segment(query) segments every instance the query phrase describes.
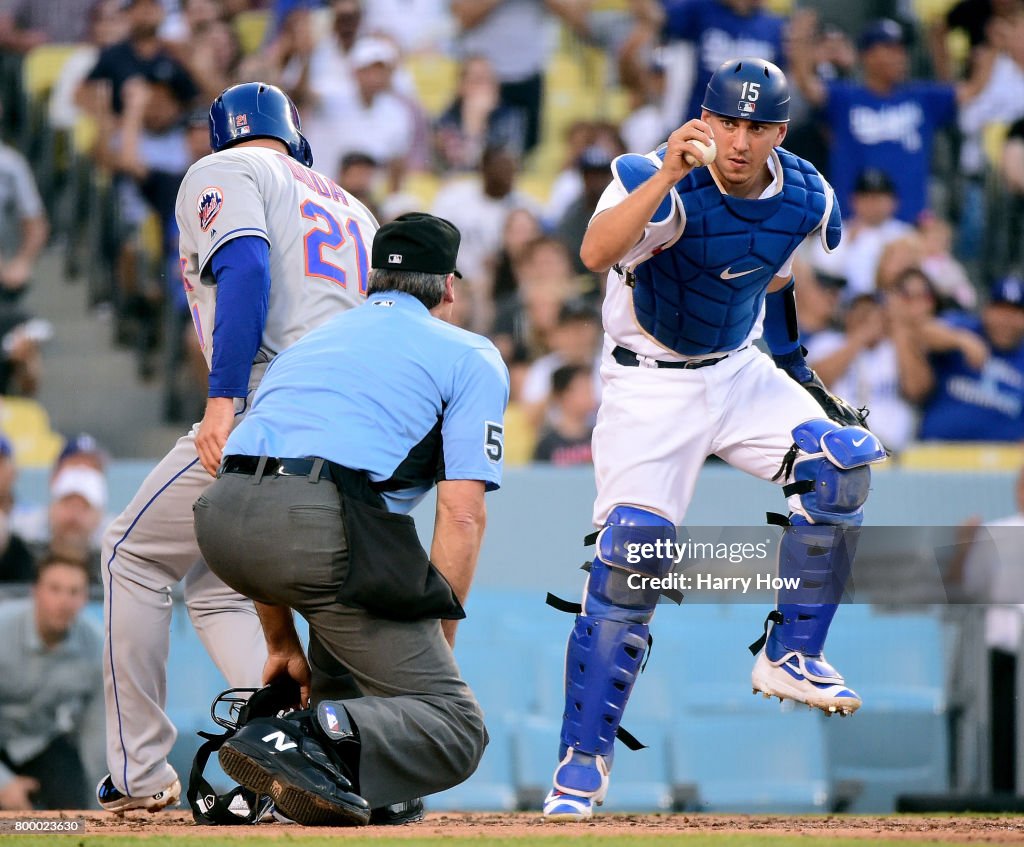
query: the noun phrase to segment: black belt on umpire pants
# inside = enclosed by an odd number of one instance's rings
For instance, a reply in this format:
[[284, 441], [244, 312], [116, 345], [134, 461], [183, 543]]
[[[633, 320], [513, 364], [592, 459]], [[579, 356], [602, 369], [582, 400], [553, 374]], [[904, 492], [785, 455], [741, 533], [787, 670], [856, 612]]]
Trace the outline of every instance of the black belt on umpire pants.
[[731, 352], [719, 357], [685, 361], [663, 361], [640, 355], [622, 346], [616, 346], [612, 352], [612, 356], [619, 365], [630, 367], [639, 367], [677, 369], [697, 369], [714, 365], [728, 357]]
[[[282, 458], [266, 457], [266, 461], [261, 473], [259, 466], [262, 457], [242, 455], [231, 455], [224, 458], [222, 466], [222, 473], [234, 473], [252, 476], [310, 476], [317, 460], [309, 458]], [[330, 477], [330, 470], [327, 461], [320, 460], [320, 469], [316, 479], [323, 479]]]
[[364, 503], [386, 510], [381, 493], [396, 487], [388, 482], [374, 483], [365, 471], [356, 470], [319, 458], [292, 458], [260, 457], [244, 455], [228, 455], [222, 460], [221, 473], [230, 473], [257, 477], [256, 481], [265, 477], [308, 477], [314, 482], [325, 479], [331, 480], [343, 494]]

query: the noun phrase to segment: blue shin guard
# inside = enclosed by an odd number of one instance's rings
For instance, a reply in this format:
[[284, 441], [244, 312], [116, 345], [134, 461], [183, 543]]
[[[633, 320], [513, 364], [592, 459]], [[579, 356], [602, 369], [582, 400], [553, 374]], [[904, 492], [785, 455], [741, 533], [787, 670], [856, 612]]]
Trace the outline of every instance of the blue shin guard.
[[659, 595], [658, 589], [632, 588], [628, 581], [630, 575], [663, 576], [670, 571], [673, 559], [667, 548], [661, 548], [662, 555], [653, 555], [636, 561], [633, 544], [667, 543], [676, 540], [672, 523], [653, 513], [633, 507], [621, 506], [614, 508], [604, 529], [600, 533], [582, 604], [567, 645], [566, 658], [565, 707], [560, 741], [559, 764], [554, 776], [554, 788], [545, 802], [545, 817], [560, 819], [588, 818], [593, 804], [602, 802], [607, 788], [615, 738], [648, 646], [649, 626]]
[[825, 420], [809, 422], [794, 430], [793, 462], [783, 470], [792, 472], [793, 482], [783, 487], [787, 496], [799, 495], [802, 513], [791, 516], [780, 546], [779, 575], [783, 582], [778, 592], [777, 607], [766, 623], [766, 636], [750, 647], [757, 657], [751, 678], [755, 692], [796, 700], [830, 713], [850, 714], [860, 706], [860, 698], [846, 686], [842, 675], [826, 661], [823, 651], [826, 637], [851, 572], [870, 481], [869, 465], [884, 460], [886, 454], [878, 439], [860, 427], [839, 427]]

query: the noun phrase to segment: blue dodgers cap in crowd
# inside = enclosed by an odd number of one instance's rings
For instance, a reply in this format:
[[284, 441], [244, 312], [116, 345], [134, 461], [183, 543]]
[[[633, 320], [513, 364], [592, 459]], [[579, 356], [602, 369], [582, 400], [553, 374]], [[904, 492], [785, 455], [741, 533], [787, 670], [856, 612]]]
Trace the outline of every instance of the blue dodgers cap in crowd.
[[106, 458], [106, 453], [94, 437], [86, 433], [80, 433], [67, 439], [55, 463], [59, 465], [71, 456], [82, 454], [95, 455], [105, 462]]
[[858, 40], [858, 50], [865, 51], [879, 44], [896, 45], [906, 46], [906, 35], [902, 27], [897, 21], [887, 18], [872, 21], [861, 34]]
[[991, 293], [991, 304], [1007, 304], [1024, 308], [1024, 280], [1020, 276], [1012, 275], [999, 280], [993, 287]]

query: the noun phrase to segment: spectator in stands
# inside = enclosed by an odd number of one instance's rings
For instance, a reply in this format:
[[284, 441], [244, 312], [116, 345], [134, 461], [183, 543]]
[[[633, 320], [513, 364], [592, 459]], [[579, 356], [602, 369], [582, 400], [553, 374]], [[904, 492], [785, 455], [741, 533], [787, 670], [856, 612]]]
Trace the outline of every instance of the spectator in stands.
[[837, 325], [841, 296], [846, 280], [818, 272], [798, 253], [794, 260], [793, 273], [798, 283], [795, 288], [798, 320], [802, 342], [806, 345], [821, 332], [834, 329]]
[[38, 551], [51, 549], [86, 560], [95, 579], [99, 573], [99, 550], [102, 526], [109, 521], [104, 512], [107, 503], [106, 454], [92, 436], [82, 433], [68, 440], [51, 469], [49, 490], [50, 500], [48, 506], [19, 509], [12, 514], [12, 527]]
[[526, 372], [519, 393], [519, 400], [526, 408], [528, 416], [535, 425], [541, 422], [551, 389], [553, 372], [564, 365], [575, 365], [587, 369], [594, 376], [594, 396], [599, 399], [601, 392], [599, 369], [602, 332], [600, 315], [597, 309], [580, 299], [573, 299], [564, 303], [560, 310], [556, 326], [551, 330], [549, 340], [550, 352], [533, 361]]
[[883, 249], [878, 261], [875, 283], [875, 291], [882, 293], [890, 291], [906, 271], [912, 269], [921, 269], [925, 256], [924, 241], [916, 231], [908, 231], [907, 234], [888, 243]]
[[447, 0], [369, 0], [364, 9], [365, 29], [368, 33], [383, 34], [395, 42], [404, 53], [446, 50], [454, 28]]
[[966, 269], [952, 254], [953, 229], [947, 221], [927, 211], [921, 217], [918, 224], [922, 254], [920, 263], [921, 269], [942, 299], [953, 303], [965, 310], [973, 310], [977, 302], [977, 293], [967, 274]]
[[370, 155], [360, 151], [354, 151], [345, 154], [341, 160], [338, 173], [338, 184], [344, 187], [345, 191], [354, 196], [371, 210], [375, 217], [379, 218], [374, 197], [380, 183], [380, 168], [377, 161]]
[[[964, 586], [964, 602], [988, 604], [985, 614], [985, 640], [989, 650], [989, 675], [991, 790], [1009, 795], [1017, 792], [1017, 657], [1022, 645], [1024, 614], [1024, 582], [1020, 564], [1021, 541], [1024, 524], [1024, 468], [1017, 477], [1015, 488], [1016, 513], [984, 524], [978, 516], [969, 517], [958, 529], [955, 553], [949, 567], [947, 582]], [[1012, 606], [1007, 602], [1008, 597], [1017, 600]]]
[[125, 39], [128, 34], [128, 20], [121, 13], [121, 0], [99, 0], [92, 5], [88, 18], [89, 23], [86, 43], [79, 44], [74, 51], [65, 61], [50, 96], [49, 115], [51, 125], [55, 130], [69, 131], [74, 128], [81, 114], [81, 110], [76, 100], [76, 95], [85, 79], [96, 63], [101, 50]]
[[493, 298], [496, 303], [500, 303], [516, 292], [516, 282], [514, 266], [526, 245], [541, 235], [541, 226], [539, 220], [529, 209], [520, 208], [511, 210], [506, 217], [502, 235], [501, 247], [496, 257], [493, 288]]
[[1010, 230], [1008, 262], [1012, 265], [1018, 265], [1024, 255], [1021, 248], [1021, 239], [1017, 236], [1023, 230], [1024, 214], [1024, 118], [1013, 124], [1009, 129], [999, 165], [999, 172], [1004, 186], [1010, 197]]
[[958, 102], [965, 103], [978, 93], [986, 77], [982, 68], [968, 82], [954, 85], [948, 83], [907, 81], [908, 61], [904, 29], [895, 21], [882, 18], [863, 31], [858, 42], [863, 81], [823, 81], [817, 74], [813, 59], [817, 21], [809, 11], [793, 19], [789, 57], [792, 80], [812, 107], [820, 107], [832, 134], [828, 174], [842, 209], [848, 206], [857, 175], [870, 166], [885, 172], [895, 185], [897, 201], [896, 217], [911, 224], [928, 205], [927, 188], [935, 132], [956, 120]]
[[486, 330], [493, 318], [492, 286], [495, 263], [500, 246], [506, 217], [512, 210], [520, 208], [535, 210], [537, 205], [515, 188], [521, 161], [514, 152], [502, 147], [488, 147], [481, 156], [479, 180], [457, 179], [443, 186], [435, 198], [431, 213], [451, 221], [462, 233], [458, 267], [468, 284], [473, 306], [474, 326]]
[[189, 40], [179, 45], [175, 55], [200, 87], [202, 100], [211, 102], [228, 86], [240, 80], [240, 68], [242, 61], [242, 47], [236, 31], [228, 21], [216, 17], [193, 27]]
[[620, 83], [627, 92], [629, 99], [629, 113], [622, 121], [620, 131], [627, 150], [637, 152], [655, 149], [675, 127], [664, 109], [665, 81], [665, 69], [663, 51], [655, 49], [664, 25], [665, 11], [661, 4], [652, 0], [632, 0], [631, 5], [633, 12], [632, 28], [618, 54], [618, 70]]
[[925, 356], [923, 342], [912, 320], [913, 313], [900, 292], [893, 292], [883, 301], [870, 294], [857, 295], [851, 302], [846, 313], [845, 332], [822, 331], [807, 343], [807, 362], [831, 389], [855, 406], [870, 408], [870, 426], [890, 451], [901, 452], [913, 438], [916, 427], [916, 405], [924, 399], [932, 387], [932, 375]]
[[574, 126], [569, 136], [568, 151], [570, 155], [564, 167], [554, 179], [545, 211], [545, 222], [552, 229], [562, 218], [570, 206], [579, 199], [583, 191], [583, 180], [578, 166], [579, 160], [585, 150], [592, 147], [602, 148], [609, 158], [613, 159], [627, 151], [617, 126], [605, 121], [586, 121]]
[[500, 102], [504, 105], [521, 109], [525, 124], [524, 152], [530, 152], [539, 140], [541, 107], [543, 96], [543, 75], [550, 53], [547, 25], [553, 14], [571, 25], [580, 25], [580, 4], [558, 0], [451, 0], [451, 10], [460, 31], [459, 50], [461, 56], [485, 56], [490, 62], [500, 83]]
[[1021, 441], [1024, 437], [1024, 281], [1016, 277], [1006, 277], [994, 286], [990, 301], [979, 317], [963, 314], [950, 316], [926, 329], [925, 339], [932, 354], [931, 359], [935, 388], [925, 408], [920, 433], [922, 440], [989, 441]]
[[[141, 227], [149, 213], [155, 213], [161, 233], [157, 255], [149, 256], [151, 274], [136, 275], [139, 262], [121, 277], [122, 317], [131, 322], [138, 359], [138, 373], [146, 380], [156, 373], [156, 355], [160, 339], [161, 311], [166, 291], [157, 274], [162, 274], [171, 253], [177, 259], [175, 205], [178, 186], [192, 161], [186, 135], [185, 120], [191, 89], [180, 87], [181, 79], [154, 79], [134, 78], [126, 82], [123, 91], [124, 108], [120, 133], [112, 142], [117, 145], [104, 156], [115, 170], [131, 180], [122, 184], [121, 200], [123, 220], [134, 229]], [[122, 249], [128, 251], [135, 246], [126, 243]]]
[[460, 68], [458, 86], [455, 99], [437, 120], [434, 132], [434, 145], [437, 162], [443, 172], [460, 171], [474, 171], [478, 168], [483, 150], [489, 146], [502, 146], [521, 156], [524, 147], [525, 125], [522, 110], [501, 104], [499, 85], [489, 61], [484, 56], [470, 56], [463, 61]]
[[550, 409], [547, 423], [539, 435], [533, 457], [534, 462], [547, 462], [560, 467], [592, 464], [591, 436], [593, 432], [597, 403], [593, 387], [593, 375], [590, 368], [576, 365], [564, 365], [554, 371], [551, 377]]
[[579, 295], [579, 288], [573, 276], [571, 260], [563, 244], [551, 236], [541, 236], [524, 246], [514, 264], [517, 288], [516, 293], [499, 304], [493, 330], [492, 339], [512, 372], [514, 400], [519, 398], [516, 369], [551, 351], [551, 335], [557, 325], [562, 304]]
[[198, 36], [206, 26], [223, 19], [225, 13], [220, 0], [179, 0], [176, 10], [170, 11], [164, 19], [159, 32], [161, 38], [179, 45], [186, 46]]
[[15, 487], [17, 476], [17, 467], [14, 460], [12, 445], [6, 437], [0, 434], [0, 582], [31, 582], [35, 576], [34, 558], [26, 542], [11, 527], [11, 516], [15, 502]]
[[90, 12], [96, 0], [13, 0], [4, 0], [0, 5], [0, 50], [25, 54], [35, 47], [47, 43], [69, 44], [85, 41]]
[[40, 561], [30, 599], [4, 602], [0, 608], [0, 640], [5, 645], [0, 657], [0, 809], [14, 811], [38, 809], [84, 809], [92, 804], [92, 787], [105, 770], [104, 711], [101, 665], [102, 637], [97, 628], [80, 614], [88, 599], [88, 573], [83, 562], [57, 553]]
[[[275, 66], [277, 80], [294, 98], [304, 117], [304, 130], [315, 135], [320, 122], [328, 124], [332, 116], [346, 109], [356, 96], [355, 78], [349, 61], [349, 55], [362, 31], [363, 13], [361, 0], [334, 0], [330, 4], [330, 30], [322, 35], [316, 31], [314, 14], [306, 3], [294, 3], [284, 16], [280, 33], [268, 47], [266, 60]], [[322, 149], [311, 140], [310, 144], [317, 150]]]
[[49, 236], [49, 223], [30, 166], [22, 154], [6, 144], [0, 144], [0, 308], [10, 305], [20, 300], [33, 274], [37, 260]]
[[845, 296], [849, 299], [874, 292], [879, 261], [886, 245], [913, 231], [910, 225], [894, 217], [896, 206], [895, 186], [885, 172], [876, 168], [867, 168], [859, 174], [854, 185], [851, 205], [845, 209], [847, 216], [843, 224], [843, 238], [838, 248], [831, 254], [826, 252], [819, 242], [815, 242], [809, 251], [809, 258], [816, 271], [845, 280]]
[[737, 56], [753, 56], [784, 66], [784, 19], [763, 8], [763, 0], [675, 0], [668, 3], [664, 32], [668, 47], [666, 93], [666, 112], [672, 117], [672, 129], [699, 115], [708, 81], [722, 63]]
[[566, 247], [573, 260], [574, 269], [577, 274], [585, 274], [590, 272], [580, 258], [580, 247], [588, 226], [603, 192], [610, 182], [612, 157], [602, 146], [594, 145], [584, 151], [577, 162], [577, 166], [582, 182], [582, 193], [568, 208], [556, 225], [556, 235]]
[[415, 116], [408, 102], [396, 93], [392, 85], [393, 74], [399, 58], [397, 49], [391, 41], [378, 37], [365, 36], [359, 39], [348, 54], [347, 60], [355, 81], [354, 97], [336, 113], [324, 115], [322, 107], [309, 135], [310, 143], [330, 171], [336, 168], [345, 153], [357, 151], [370, 155], [386, 169], [389, 190], [398, 191], [405, 173], [415, 131]]
[[125, 83], [135, 77], [164, 80], [176, 89], [185, 93], [184, 100], [192, 100], [198, 93], [195, 83], [184, 68], [172, 55], [158, 35], [164, 16], [164, 7], [159, 0], [124, 0], [123, 5], [128, 22], [129, 30], [127, 38], [102, 50], [95, 65], [86, 78], [86, 85], [79, 102], [95, 117], [101, 120], [108, 109], [118, 118], [123, 112], [122, 94]]
[[942, 15], [938, 15], [928, 30], [929, 44], [934, 72], [937, 79], [948, 80], [954, 79], [954, 69], [949, 50], [949, 35], [953, 32], [962, 32], [967, 36], [972, 58], [988, 45], [990, 27], [993, 22], [1010, 15], [1024, 7], [1022, 0], [958, 0]]

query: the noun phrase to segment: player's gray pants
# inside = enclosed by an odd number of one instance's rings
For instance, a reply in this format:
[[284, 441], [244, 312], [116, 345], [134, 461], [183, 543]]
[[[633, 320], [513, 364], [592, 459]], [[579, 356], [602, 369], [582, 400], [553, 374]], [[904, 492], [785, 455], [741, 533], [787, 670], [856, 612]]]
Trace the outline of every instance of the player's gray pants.
[[[213, 570], [231, 586], [261, 602], [292, 607], [309, 621], [310, 630], [327, 652], [349, 669], [364, 696], [343, 701], [362, 738], [359, 774], [361, 794], [373, 808], [431, 794], [462, 782], [474, 772], [488, 740], [481, 710], [461, 676], [437, 620], [400, 622], [382, 619], [336, 602], [337, 592], [349, 568], [348, 549], [337, 488], [327, 479], [312, 484], [307, 477], [264, 477], [257, 483], [255, 477], [228, 473], [215, 482], [195, 504], [196, 534]], [[320, 667], [313, 654], [314, 691], [325, 671], [331, 675], [338, 669]]]
[[[104, 677], [106, 705], [107, 762], [116, 789], [140, 797], [167, 787], [174, 774], [166, 759], [177, 732], [165, 712], [172, 587], [183, 579], [186, 602], [195, 631], [231, 687], [259, 687], [267, 649], [252, 602], [226, 587], [202, 562], [193, 528], [192, 503], [213, 481], [198, 461], [192, 428], [151, 472], [127, 507], [108, 529], [103, 542], [102, 574], [105, 599]], [[201, 712], [218, 692], [209, 691], [195, 705]]]

